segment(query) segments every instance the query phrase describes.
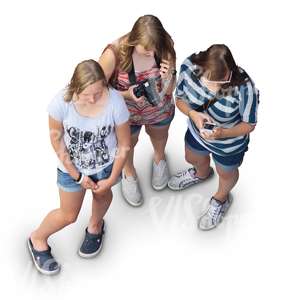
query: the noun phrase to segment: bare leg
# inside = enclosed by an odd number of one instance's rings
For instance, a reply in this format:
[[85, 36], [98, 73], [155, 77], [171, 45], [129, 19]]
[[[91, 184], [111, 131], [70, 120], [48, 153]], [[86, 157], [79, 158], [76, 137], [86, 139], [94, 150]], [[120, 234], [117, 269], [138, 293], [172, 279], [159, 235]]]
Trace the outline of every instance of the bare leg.
[[128, 156], [124, 166], [123, 170], [126, 176], [132, 176], [136, 177], [137, 175], [135, 170], [133, 161], [134, 159], [134, 149], [138, 141], [138, 139], [140, 131], [137, 134], [131, 135], [131, 149], [128, 154]]
[[187, 147], [185, 145], [185, 158], [187, 162], [193, 165], [196, 170], [196, 176], [200, 178], [205, 178], [209, 175], [210, 169], [210, 156], [208, 155], [200, 155], [194, 152]]
[[85, 194], [85, 190], [78, 192], [66, 192], [60, 189], [59, 188], [60, 200], [60, 208], [51, 211], [44, 219], [38, 228], [34, 231], [32, 233], [30, 237], [35, 249], [39, 251], [48, 250], [48, 245], [47, 240], [49, 236], [63, 228], [68, 225], [75, 222], [80, 211]]
[[110, 190], [103, 195], [101, 196], [95, 195], [93, 192], [92, 211], [92, 215], [89, 222], [88, 228], [88, 232], [93, 234], [97, 234], [101, 232], [101, 230], [103, 222], [103, 218], [105, 215], [112, 201], [112, 191]]
[[223, 170], [223, 169], [216, 165], [216, 169], [219, 176], [219, 185], [218, 190], [213, 197], [222, 202], [226, 201], [228, 199], [228, 195], [229, 193], [237, 183], [239, 177], [239, 173], [238, 169], [235, 169], [231, 171], [227, 172]]
[[162, 126], [155, 126], [147, 125], [145, 126], [147, 134], [151, 137], [150, 138], [154, 149], [154, 160], [157, 165], [161, 160], [165, 160], [165, 149], [168, 137], [168, 132], [170, 125]]

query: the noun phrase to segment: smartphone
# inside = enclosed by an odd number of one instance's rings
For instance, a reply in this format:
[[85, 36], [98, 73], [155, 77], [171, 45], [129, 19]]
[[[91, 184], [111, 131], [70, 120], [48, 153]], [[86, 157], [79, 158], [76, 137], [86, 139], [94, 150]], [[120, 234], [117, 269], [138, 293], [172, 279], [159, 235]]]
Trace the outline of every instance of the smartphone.
[[213, 128], [216, 128], [216, 124], [208, 122], [205, 122], [203, 126], [200, 131], [202, 132], [213, 133], [211, 132], [215, 129]]

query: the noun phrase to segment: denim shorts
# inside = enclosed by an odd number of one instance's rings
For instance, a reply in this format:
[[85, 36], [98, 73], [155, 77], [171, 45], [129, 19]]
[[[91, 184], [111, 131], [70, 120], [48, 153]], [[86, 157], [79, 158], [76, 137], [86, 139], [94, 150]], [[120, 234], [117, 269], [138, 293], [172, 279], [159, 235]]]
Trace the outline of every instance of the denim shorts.
[[214, 161], [217, 166], [221, 167], [224, 171], [229, 172], [233, 171], [233, 170], [238, 168], [242, 163], [244, 156], [244, 155], [247, 150], [247, 148], [245, 151], [232, 155], [225, 156], [221, 156], [211, 152], [200, 144], [193, 136], [190, 131], [189, 129], [188, 129], [185, 135], [185, 146], [193, 152], [199, 155], [206, 156], [210, 154], [211, 153]]
[[[171, 116], [157, 123], [151, 124], [148, 125], [155, 127], [159, 127], [169, 125], [172, 121], [174, 117], [175, 113], [174, 112]], [[141, 129], [143, 125], [130, 125], [131, 133], [131, 135], [138, 134]]]
[[[57, 169], [57, 186], [61, 189], [66, 192], [75, 192], [82, 191], [83, 187], [74, 180], [69, 174], [64, 172], [58, 168]], [[100, 180], [108, 178], [111, 174], [113, 166], [113, 164], [111, 164], [101, 171], [93, 175], [89, 175], [88, 177], [90, 177], [94, 182], [98, 182]], [[120, 177], [117, 182], [120, 181]]]

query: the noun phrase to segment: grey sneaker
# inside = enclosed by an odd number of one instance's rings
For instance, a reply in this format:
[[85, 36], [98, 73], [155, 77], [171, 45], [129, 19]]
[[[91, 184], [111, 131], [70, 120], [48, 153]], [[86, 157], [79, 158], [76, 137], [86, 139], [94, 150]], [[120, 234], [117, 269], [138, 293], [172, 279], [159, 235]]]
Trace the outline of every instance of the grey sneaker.
[[222, 220], [232, 203], [233, 198], [231, 194], [229, 194], [228, 200], [223, 203], [213, 197], [212, 197], [210, 201], [207, 209], [201, 216], [198, 221], [198, 228], [205, 231], [210, 230], [216, 227]]
[[78, 252], [79, 256], [83, 258], [92, 258], [96, 256], [101, 250], [103, 243], [103, 239], [105, 232], [105, 224], [103, 220], [102, 231], [98, 234], [92, 234], [88, 232], [88, 228], [85, 229], [85, 235], [84, 240]]
[[29, 238], [27, 242], [28, 248], [33, 260], [35, 266], [37, 270], [41, 273], [45, 275], [52, 275], [57, 274], [60, 270], [60, 266], [54, 258], [51, 253], [51, 249], [48, 245], [48, 249], [43, 251], [37, 251], [33, 246], [31, 239]]
[[182, 171], [171, 177], [169, 181], [168, 182], [168, 187], [173, 190], [182, 190], [187, 188], [192, 185], [203, 182], [204, 181], [208, 179], [214, 174], [214, 170], [210, 166], [210, 171], [209, 175], [205, 178], [200, 178], [196, 176], [196, 172], [195, 168], [190, 168], [186, 170]]
[[165, 188], [166, 187], [169, 180], [169, 172], [166, 161], [165, 160], [161, 160], [157, 165], [154, 161], [153, 163], [152, 174], [152, 187], [156, 190], [161, 190]]
[[127, 178], [124, 172], [122, 172], [121, 188], [123, 196], [127, 203], [131, 205], [136, 207], [141, 205], [143, 204], [143, 200], [141, 192], [139, 185], [138, 178], [134, 178], [133, 176], [128, 176]]

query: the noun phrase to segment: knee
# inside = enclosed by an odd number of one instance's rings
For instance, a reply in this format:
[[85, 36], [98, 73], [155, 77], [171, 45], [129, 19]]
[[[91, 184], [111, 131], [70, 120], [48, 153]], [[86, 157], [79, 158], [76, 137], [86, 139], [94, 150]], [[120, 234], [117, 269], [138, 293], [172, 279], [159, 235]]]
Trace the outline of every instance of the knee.
[[79, 214], [69, 213], [64, 213], [63, 211], [62, 216], [65, 223], [66, 224], [71, 224], [76, 222], [78, 215]]
[[136, 145], [138, 143], [139, 137], [138, 135], [134, 135], [136, 136], [132, 136], [131, 139], [131, 148], [133, 149]]
[[198, 166], [208, 165], [210, 164], [210, 160], [209, 156], [205, 156], [203, 157], [201, 156], [197, 158], [198, 157], [194, 157], [194, 156], [187, 153], [185, 153], [185, 160], [189, 163], [193, 165]]
[[168, 138], [168, 129], [162, 129], [158, 131], [154, 130], [153, 130], [147, 126], [145, 128], [146, 133], [148, 134], [151, 139], [160, 140], [164, 140]]
[[218, 175], [218, 176], [224, 180], [230, 180], [234, 178], [238, 178], [239, 174], [238, 169], [231, 170], [227, 170], [229, 171], [220, 168], [216, 168]]

